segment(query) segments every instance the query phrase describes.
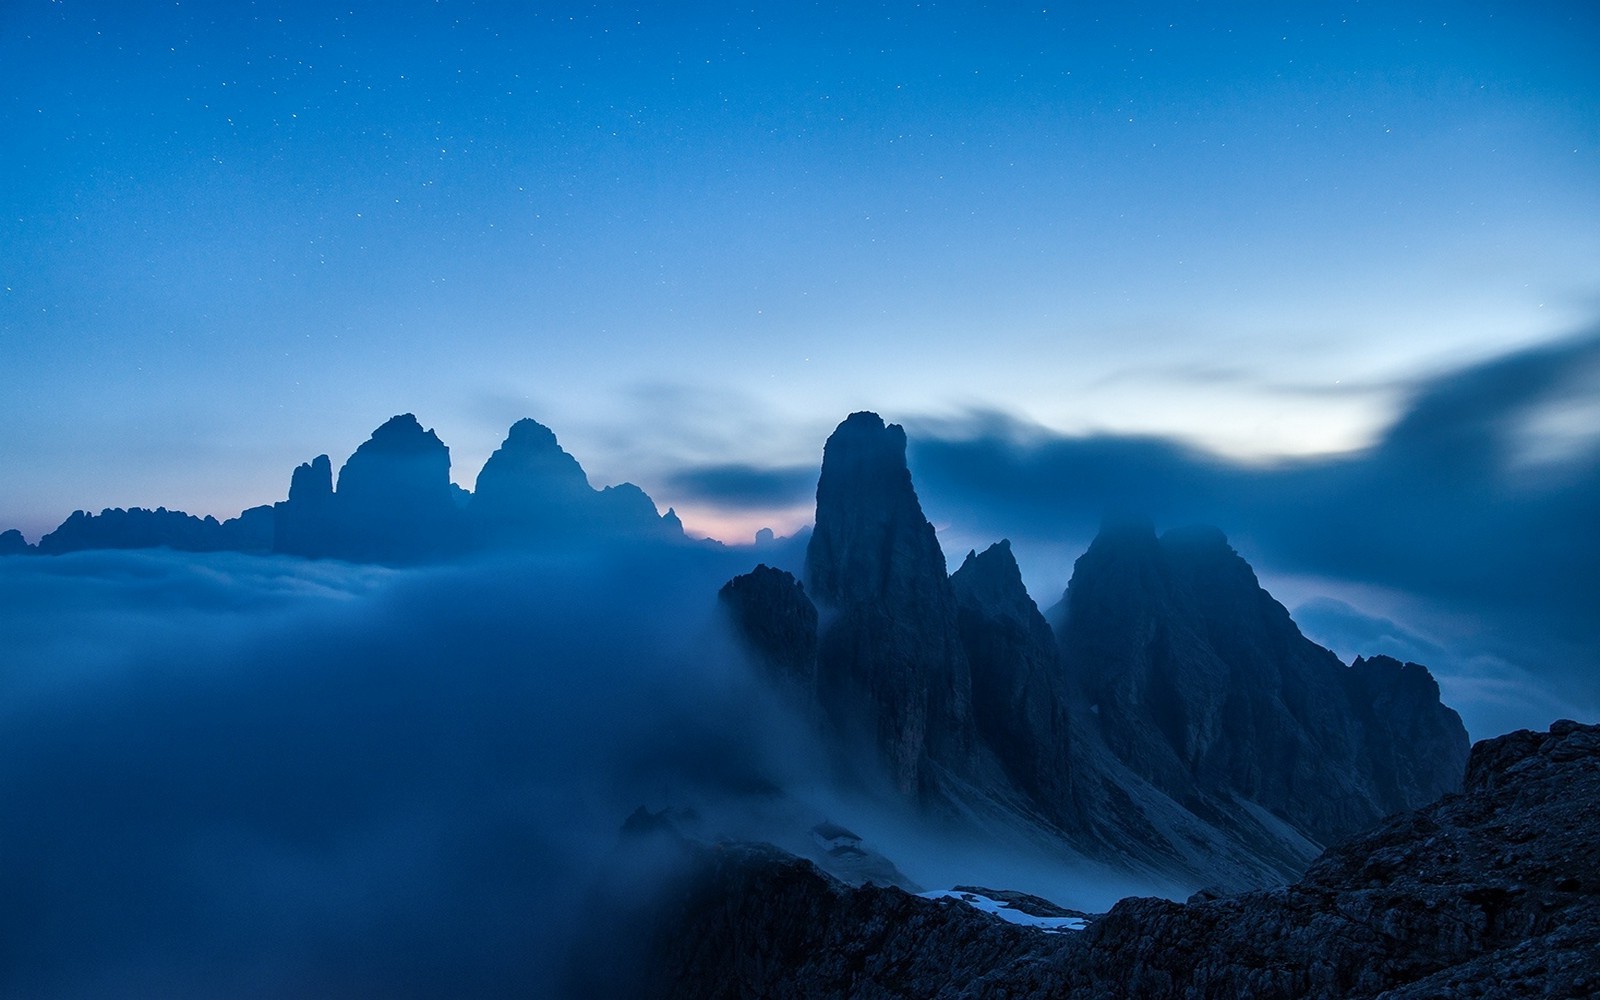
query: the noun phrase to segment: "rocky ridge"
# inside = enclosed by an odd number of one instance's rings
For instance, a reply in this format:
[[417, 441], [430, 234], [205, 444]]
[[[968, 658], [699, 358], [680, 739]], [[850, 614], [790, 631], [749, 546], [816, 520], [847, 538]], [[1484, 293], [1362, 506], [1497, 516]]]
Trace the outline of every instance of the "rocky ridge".
[[1463, 791], [1399, 816], [1324, 853], [1299, 882], [1280, 888], [1219, 897], [1201, 893], [1186, 903], [1150, 898], [1124, 900], [1080, 933], [1052, 934], [1009, 924], [958, 902], [928, 900], [894, 888], [848, 888], [807, 862], [765, 847], [682, 845], [682, 878], [647, 916], [641, 995], [788, 998], [941, 996], [955, 998], [1257, 998], [1590, 997], [1600, 990], [1600, 818], [1600, 727], [1559, 721], [1547, 733], [1517, 732], [1474, 746]]
[[477, 493], [469, 493], [450, 482], [450, 451], [433, 430], [424, 429], [413, 414], [400, 414], [380, 425], [340, 468], [336, 481], [330, 457], [322, 454], [293, 470], [287, 500], [252, 508], [224, 522], [164, 509], [108, 509], [97, 515], [79, 511], [32, 547], [15, 529], [0, 535], [0, 555], [55, 554], [92, 549], [165, 547], [183, 551], [267, 552], [364, 562], [410, 564], [445, 560], [476, 551], [546, 546], [602, 544], [620, 540], [682, 540], [684, 528], [672, 510], [662, 516], [646, 493], [628, 482], [593, 490], [577, 461], [561, 448], [548, 428], [528, 419], [517, 422], [479, 476]]
[[974, 553], [949, 577], [933, 527], [922, 512], [905, 459], [905, 431], [872, 413], [856, 413], [841, 423], [825, 445], [803, 581], [763, 566], [723, 588], [735, 632], [771, 674], [806, 677], [815, 658], [814, 701], [829, 724], [821, 740], [841, 747], [874, 746], [898, 791], [937, 811], [979, 813], [1037, 826], [1081, 853], [1182, 882], [1245, 888], [1299, 876], [1321, 845], [1368, 827], [1390, 812], [1423, 804], [1457, 784], [1467, 749], [1466, 733], [1424, 668], [1375, 657], [1350, 667], [1304, 637], [1218, 530], [1199, 526], [1158, 535], [1147, 521], [1110, 521], [1078, 563], [1053, 627], [1028, 596], [1008, 542]]

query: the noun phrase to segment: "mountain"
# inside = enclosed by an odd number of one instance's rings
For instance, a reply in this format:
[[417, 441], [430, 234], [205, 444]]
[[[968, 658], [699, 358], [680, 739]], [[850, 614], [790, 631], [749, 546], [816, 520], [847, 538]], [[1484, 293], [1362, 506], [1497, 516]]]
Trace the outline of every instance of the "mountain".
[[941, 770], [968, 776], [976, 769], [976, 731], [972, 714], [970, 669], [956, 624], [956, 600], [934, 530], [923, 514], [906, 463], [904, 430], [864, 411], [847, 417], [826, 441], [817, 491], [816, 523], [806, 551], [806, 588], [825, 620], [818, 637], [818, 697], [825, 712], [841, 732], [876, 744], [897, 787], [906, 794], [934, 795]]
[[1323, 845], [1456, 788], [1467, 749], [1466, 733], [1424, 668], [1376, 658], [1347, 667], [1332, 653], [1306, 639], [1215, 527], [1183, 528], [1158, 537], [1148, 521], [1110, 521], [1077, 564], [1053, 627], [1026, 592], [1008, 542], [971, 554], [950, 577], [934, 530], [922, 512], [905, 459], [905, 432], [867, 412], [841, 422], [824, 447], [803, 582], [765, 566], [723, 588], [734, 631], [770, 673], [795, 679], [828, 723], [817, 737], [840, 753], [870, 745], [901, 795], [944, 812], [1036, 829], [1071, 850], [1163, 878], [1241, 888], [1295, 878]]
[[[137, 507], [104, 509], [97, 515], [78, 510], [53, 531], [41, 538], [36, 548], [40, 554], [56, 554], [93, 549], [124, 549], [162, 547], [194, 552], [221, 551], [263, 552], [270, 550], [273, 530], [271, 507], [262, 506], [243, 511], [239, 517], [220, 522], [209, 516], [202, 518], [160, 507], [152, 510]], [[13, 554], [28, 550], [13, 545], [9, 550]]]
[[1390, 812], [1419, 806], [1454, 788], [1466, 756], [1467, 736], [1457, 714], [1439, 703], [1438, 689], [1424, 668], [1377, 659], [1346, 667], [1334, 654], [1303, 637], [1285, 609], [1260, 586], [1252, 570], [1214, 528], [1187, 528], [1157, 536], [1148, 522], [1119, 522], [1107, 526], [1077, 562], [1058, 623], [1065, 667], [1077, 696], [1087, 701], [1106, 747], [1133, 772], [1178, 801], [1209, 800], [1224, 808], [1237, 798], [1257, 803], [1324, 844], [1366, 828]]
[[974, 721], [979, 738], [991, 749], [1014, 784], [1055, 822], [1069, 829], [1080, 829], [1089, 821], [1074, 790], [1074, 756], [1069, 737], [1071, 728], [1065, 682], [1052, 630], [1026, 590], [1008, 541], [998, 542], [980, 554], [972, 551], [949, 581], [956, 599], [956, 628], [970, 664]]
[[806, 861], [765, 846], [676, 842], [677, 876], [612, 937], [632, 941], [631, 995], [660, 998], [879, 998], [921, 996], [1022, 1000], [1204, 997], [1285, 1000], [1385, 997], [1407, 1000], [1462, 996], [1589, 997], [1600, 989], [1600, 812], [1600, 727], [1559, 721], [1546, 733], [1520, 731], [1473, 746], [1462, 791], [1400, 815], [1327, 851], [1293, 885], [1229, 896], [1200, 893], [1185, 904], [1154, 898], [1126, 899], [1079, 931], [1053, 932], [1010, 922], [955, 897], [931, 900], [893, 887], [849, 887]]
[[[252, 508], [225, 523], [165, 509], [108, 509], [97, 515], [79, 511], [41, 540], [35, 550], [48, 555], [88, 549], [165, 547], [185, 551], [239, 551], [394, 564], [437, 562], [477, 551], [684, 538], [683, 527], [673, 510], [661, 515], [648, 495], [630, 482], [593, 490], [577, 460], [560, 448], [552, 432], [531, 419], [519, 420], [479, 475], [475, 494], [451, 483], [449, 449], [433, 430], [425, 430], [409, 412], [390, 418], [354, 451], [335, 477], [329, 456], [323, 454], [293, 470], [287, 500]], [[0, 555], [35, 552], [16, 530], [0, 534]]]

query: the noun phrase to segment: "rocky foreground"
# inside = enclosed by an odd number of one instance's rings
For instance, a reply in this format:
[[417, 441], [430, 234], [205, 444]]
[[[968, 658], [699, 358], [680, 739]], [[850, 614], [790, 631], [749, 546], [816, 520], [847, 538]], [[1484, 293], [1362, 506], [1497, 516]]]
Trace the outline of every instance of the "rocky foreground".
[[1547, 733], [1516, 732], [1474, 746], [1461, 793], [1399, 816], [1324, 853], [1298, 883], [1282, 888], [1217, 898], [1200, 894], [1185, 904], [1146, 898], [1124, 900], [1082, 932], [1052, 934], [1003, 922], [956, 900], [926, 900], [894, 888], [849, 888], [802, 860], [762, 846], [688, 847], [691, 873], [667, 891], [660, 907], [637, 915], [647, 928], [642, 994], [670, 998], [976, 997], [1013, 998], [1253, 998], [1594, 997], [1600, 989], [1600, 727], [1560, 721]]

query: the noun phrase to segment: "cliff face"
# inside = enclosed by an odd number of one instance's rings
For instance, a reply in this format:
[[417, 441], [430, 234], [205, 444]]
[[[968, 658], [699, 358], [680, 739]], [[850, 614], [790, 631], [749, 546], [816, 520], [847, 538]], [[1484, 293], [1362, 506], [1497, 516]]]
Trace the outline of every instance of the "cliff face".
[[1004, 922], [958, 902], [928, 900], [893, 889], [849, 889], [804, 862], [771, 849], [687, 848], [688, 869], [678, 890], [649, 913], [643, 995], [789, 998], [926, 996], [977, 998], [1186, 998], [1190, 997], [1313, 998], [1508, 996], [1589, 997], [1600, 991], [1600, 822], [1600, 728], [1563, 721], [1546, 733], [1514, 733], [1473, 747], [1464, 791], [1402, 815], [1325, 853], [1300, 882], [1285, 888], [1180, 904], [1160, 899], [1126, 899], [1080, 933], [1052, 934]]
[[1131, 770], [1176, 799], [1239, 797], [1260, 804], [1325, 844], [1368, 827], [1390, 811], [1421, 805], [1453, 786], [1466, 750], [1466, 734], [1454, 712], [1440, 705], [1432, 678], [1374, 662], [1347, 669], [1331, 652], [1303, 638], [1284, 608], [1261, 588], [1253, 572], [1214, 528], [1182, 529], [1157, 537], [1148, 523], [1109, 525], [1079, 560], [1065, 598], [1061, 634], [1062, 651], [1077, 692], [1093, 708], [1104, 743]]
[[1086, 763], [1072, 760], [1066, 689], [1053, 633], [1025, 588], [1008, 542], [1001, 541], [980, 554], [971, 552], [950, 581], [956, 598], [958, 632], [970, 663], [974, 722], [979, 738], [995, 755], [1007, 775], [1052, 821], [1072, 829], [1086, 822], [1074, 791], [1075, 771]]
[[812, 695], [831, 724], [825, 740], [874, 746], [902, 793], [929, 801], [945, 789], [969, 807], [998, 810], [1052, 828], [1078, 849], [1116, 863], [1151, 868], [1181, 879], [1243, 888], [1296, 876], [1319, 847], [1456, 787], [1466, 752], [1466, 734], [1424, 668], [1377, 658], [1349, 666], [1304, 637], [1218, 530], [1202, 527], [1157, 534], [1148, 522], [1109, 523], [1076, 565], [1055, 634], [1027, 593], [1008, 542], [974, 554], [948, 579], [934, 529], [924, 516], [905, 461], [905, 432], [872, 414], [858, 413], [841, 422], [824, 449], [804, 585], [766, 568], [731, 582], [720, 595], [747, 647], [771, 670]]
[[938, 788], [937, 771], [942, 767], [959, 774], [972, 774], [977, 761], [968, 659], [956, 628], [955, 599], [933, 527], [923, 514], [906, 465], [904, 430], [869, 413], [856, 413], [840, 424], [825, 446], [818, 487], [816, 524], [806, 554], [806, 587], [821, 613], [816, 690], [822, 707], [840, 731], [869, 739], [879, 749], [897, 786], [905, 793], [930, 794]]

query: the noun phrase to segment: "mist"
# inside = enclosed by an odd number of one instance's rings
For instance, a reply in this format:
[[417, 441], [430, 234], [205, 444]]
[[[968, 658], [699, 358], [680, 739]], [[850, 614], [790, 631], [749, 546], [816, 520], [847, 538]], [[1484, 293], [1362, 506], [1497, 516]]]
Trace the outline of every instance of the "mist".
[[0, 683], [0, 965], [10, 995], [191, 997], [557, 995], [590, 889], [612, 863], [622, 822], [638, 806], [693, 816], [696, 836], [767, 840], [803, 852], [807, 827], [825, 816], [851, 826], [918, 880], [998, 879], [1088, 905], [1140, 888], [1042, 844], [1005, 843], [884, 806], [868, 783], [840, 791], [808, 728], [749, 668], [726, 634], [713, 599], [720, 582], [754, 564], [750, 551], [678, 545], [549, 554], [402, 570], [303, 559], [139, 550], [0, 560], [0, 598], [7, 651]]
[[88, 553], [0, 562], [0, 598], [9, 653], [0, 680], [0, 897], [0, 967], [17, 995], [331, 996], [545, 993], [560, 960], [570, 909], [633, 807], [725, 798], [805, 769], [805, 748], [719, 636], [712, 599], [733, 558], [716, 552], [636, 550], [583, 558], [554, 556], [400, 571], [327, 562], [154, 551]]

